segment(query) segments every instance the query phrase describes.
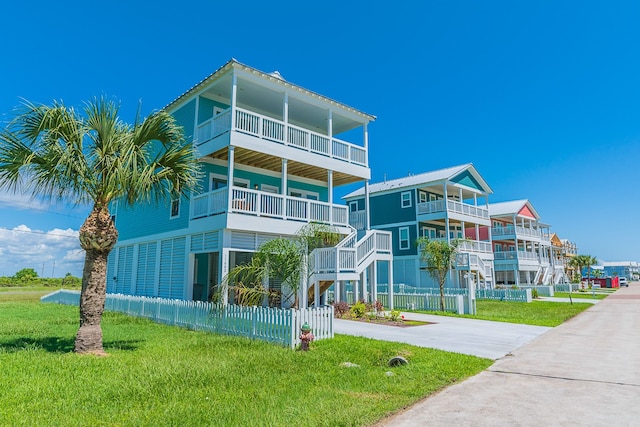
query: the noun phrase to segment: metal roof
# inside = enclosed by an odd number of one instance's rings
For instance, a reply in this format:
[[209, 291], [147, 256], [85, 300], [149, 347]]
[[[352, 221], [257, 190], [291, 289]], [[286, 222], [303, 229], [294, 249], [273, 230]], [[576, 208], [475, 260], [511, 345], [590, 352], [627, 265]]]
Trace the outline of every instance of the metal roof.
[[[491, 194], [492, 190], [484, 180], [478, 173], [472, 163], [465, 164], [414, 175], [410, 175], [406, 177], [395, 179], [369, 185], [369, 194], [404, 188], [418, 187], [446, 181], [469, 169], [476, 180], [485, 188], [487, 193]], [[342, 197], [345, 199], [364, 195], [364, 186]]]

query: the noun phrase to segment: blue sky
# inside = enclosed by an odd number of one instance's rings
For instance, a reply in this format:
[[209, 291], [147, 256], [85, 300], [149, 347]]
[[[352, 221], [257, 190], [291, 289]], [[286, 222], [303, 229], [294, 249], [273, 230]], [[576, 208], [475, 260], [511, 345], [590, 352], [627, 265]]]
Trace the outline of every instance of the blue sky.
[[[367, 1], [277, 2], [213, 2], [209, 1], [153, 2], [153, 8], [138, 0], [103, 2], [50, 2], [36, 1], [5, 4], [0, 34], [3, 45], [0, 91], [0, 118], [6, 120], [22, 98], [45, 104], [57, 99], [75, 107], [94, 96], [107, 95], [121, 100], [121, 119], [131, 122], [140, 101], [143, 115], [160, 108], [232, 58], [266, 72], [277, 70], [289, 81], [377, 116], [370, 128], [370, 165], [374, 182], [471, 162], [494, 190], [490, 202], [528, 198], [552, 231], [577, 243], [579, 251], [605, 261], [638, 261], [640, 233], [636, 220], [640, 207], [637, 191], [640, 175], [640, 55], [638, 51], [640, 6], [633, 2], [553, 1], [398, 1], [385, 4]], [[44, 203], [0, 192], [0, 276], [29, 266], [45, 276], [81, 275], [82, 259], [76, 237], [88, 209]]]

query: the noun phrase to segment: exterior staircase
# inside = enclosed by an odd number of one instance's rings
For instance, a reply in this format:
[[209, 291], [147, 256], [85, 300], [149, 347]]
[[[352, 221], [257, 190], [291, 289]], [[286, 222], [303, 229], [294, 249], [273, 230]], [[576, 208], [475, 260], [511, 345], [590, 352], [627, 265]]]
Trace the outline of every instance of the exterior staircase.
[[317, 303], [316, 299], [337, 281], [359, 281], [363, 272], [377, 261], [392, 261], [392, 241], [390, 232], [375, 230], [370, 230], [358, 232], [355, 229], [333, 248], [317, 248], [310, 255], [310, 265], [311, 275], [306, 295], [309, 305]]

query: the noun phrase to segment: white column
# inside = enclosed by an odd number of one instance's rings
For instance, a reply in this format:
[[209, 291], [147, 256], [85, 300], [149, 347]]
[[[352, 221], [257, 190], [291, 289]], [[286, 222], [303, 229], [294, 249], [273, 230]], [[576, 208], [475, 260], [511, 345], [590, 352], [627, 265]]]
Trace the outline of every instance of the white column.
[[359, 280], [355, 282], [354, 287], [353, 285], [354, 303], [358, 302], [359, 298], [359, 288], [364, 279], [364, 272], [359, 275]]
[[284, 93], [283, 104], [283, 112], [284, 132], [283, 136], [284, 140], [283, 143], [287, 144], [289, 139], [288, 137], [289, 133], [288, 129], [289, 125], [288, 120], [289, 116], [289, 112], [288, 93], [286, 92]]
[[[330, 206], [329, 207], [329, 223], [333, 225], [333, 173], [332, 169], [327, 171], [328, 177], [327, 176], [328, 188], [328, 202]], [[347, 221], [348, 223], [348, 218]]]
[[443, 185], [444, 208], [445, 212], [445, 225], [446, 241], [450, 243], [450, 228], [448, 210], [448, 201], [447, 184], [446, 181]]
[[[221, 284], [225, 280], [230, 270], [230, 252], [228, 248], [223, 248], [221, 254], [222, 259], [221, 274], [221, 279], [222, 277]], [[222, 292], [222, 304], [227, 306], [228, 302], [229, 291], [228, 288], [228, 282], [227, 285], [222, 288], [224, 292]]]
[[288, 191], [287, 186], [288, 163], [288, 159], [282, 159], [282, 165], [281, 186], [281, 195], [286, 196]]
[[228, 203], [227, 212], [231, 211], [232, 205], [233, 193], [234, 171], [234, 158], [235, 146], [228, 146], [228, 172], [227, 179], [228, 199]]
[[369, 184], [369, 180], [366, 180], [365, 183], [365, 230], [370, 230], [370, 203]]
[[370, 281], [371, 287], [372, 302], [378, 301], [377, 300], [377, 261], [374, 261], [371, 265], [372, 272]]
[[201, 143], [204, 141], [199, 141], [198, 129], [199, 107], [199, 103], [200, 95], [196, 96], [195, 105], [194, 124], [194, 128], [192, 139], [192, 141], [195, 141], [199, 143]]
[[371, 281], [369, 267], [367, 267], [363, 272], [361, 278], [362, 276], [362, 298], [365, 302], [369, 302], [368, 295], [368, 282], [370, 285]]
[[332, 110], [328, 110], [328, 117], [327, 134], [330, 141], [329, 143], [330, 145], [329, 150], [332, 151], [332, 144], [331, 140], [333, 136], [332, 116]]
[[389, 262], [388, 271], [388, 291], [389, 305], [389, 309], [392, 310], [394, 309], [394, 302], [393, 291], [394, 293], [393, 284], [393, 261], [389, 259], [388, 264]]
[[235, 73], [232, 76], [232, 81], [230, 105], [231, 113], [231, 130], [235, 130], [236, 126], [236, 110], [237, 98], [237, 77]]
[[320, 306], [320, 283], [318, 280], [314, 285], [314, 307], [316, 307], [316, 308]]
[[342, 292], [341, 282], [337, 280], [335, 281], [334, 282], [334, 303], [340, 302], [341, 300], [341, 290]]
[[368, 167], [368, 123], [363, 124], [363, 142], [365, 153], [365, 163]]

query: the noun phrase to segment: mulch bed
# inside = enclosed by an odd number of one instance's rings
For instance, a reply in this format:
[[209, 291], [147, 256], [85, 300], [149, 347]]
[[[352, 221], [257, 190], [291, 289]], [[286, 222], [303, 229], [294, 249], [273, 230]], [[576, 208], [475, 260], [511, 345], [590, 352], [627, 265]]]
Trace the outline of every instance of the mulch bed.
[[422, 326], [426, 325], [433, 324], [433, 322], [429, 322], [412, 320], [399, 320], [393, 321], [393, 320], [380, 317], [376, 318], [372, 318], [366, 317], [358, 318], [336, 317], [343, 320], [347, 320], [368, 323], [390, 326], [405, 328], [405, 327]]

